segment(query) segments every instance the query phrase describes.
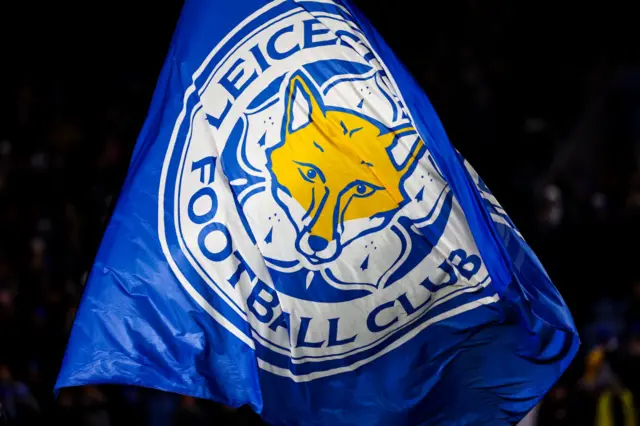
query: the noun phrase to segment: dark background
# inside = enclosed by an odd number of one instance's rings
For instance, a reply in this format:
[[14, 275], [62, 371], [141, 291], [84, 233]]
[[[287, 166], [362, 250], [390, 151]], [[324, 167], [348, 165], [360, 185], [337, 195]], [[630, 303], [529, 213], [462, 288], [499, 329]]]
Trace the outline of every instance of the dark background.
[[[520, 2], [494, 0], [431, 2], [400, 0], [387, 2], [355, 1], [426, 90], [454, 145], [470, 160], [536, 251], [572, 310], [585, 344], [575, 363], [541, 405], [539, 425], [593, 425], [597, 398], [607, 388], [640, 390], [640, 277], [638, 240], [640, 220], [640, 75], [637, 24], [632, 3]], [[146, 390], [92, 387], [66, 391], [55, 401], [51, 392], [82, 287], [125, 174], [136, 138], [143, 121], [183, 2], [22, 2], [0, 5], [0, 400], [14, 424], [118, 425], [123, 424], [249, 424], [256, 419], [244, 410], [231, 410], [206, 402]], [[621, 409], [615, 404], [610, 414], [618, 419]]]

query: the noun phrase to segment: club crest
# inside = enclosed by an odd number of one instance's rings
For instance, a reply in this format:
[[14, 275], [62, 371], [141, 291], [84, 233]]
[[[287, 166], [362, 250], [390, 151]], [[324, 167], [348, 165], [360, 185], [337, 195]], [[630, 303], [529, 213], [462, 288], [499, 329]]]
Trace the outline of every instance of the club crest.
[[273, 1], [236, 28], [205, 60], [187, 93], [166, 154], [160, 188], [160, 236], [168, 261], [185, 288], [219, 323], [256, 350], [262, 368], [301, 382], [353, 369], [416, 336], [439, 315], [453, 315], [478, 306], [490, 281], [461, 209], [416, 128], [389, 74], [347, 11], [332, 2], [305, 2], [304, 8], [295, 2]]

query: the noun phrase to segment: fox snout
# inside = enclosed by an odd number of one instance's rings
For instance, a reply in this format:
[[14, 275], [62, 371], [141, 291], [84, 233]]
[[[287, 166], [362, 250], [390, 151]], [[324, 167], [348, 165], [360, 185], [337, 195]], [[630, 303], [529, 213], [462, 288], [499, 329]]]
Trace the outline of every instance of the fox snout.
[[[313, 187], [311, 201], [306, 212], [302, 219], [303, 227], [299, 235], [297, 244], [299, 251], [306, 255], [312, 260], [321, 261], [325, 261], [338, 256], [341, 250], [340, 235], [338, 227], [335, 219], [340, 217], [340, 199], [333, 194], [339, 191], [332, 191], [327, 187], [317, 191]], [[315, 197], [316, 191], [322, 197]]]
[[338, 240], [329, 241], [323, 237], [307, 233], [305, 233], [300, 235], [298, 243], [298, 250], [313, 262], [320, 263], [330, 260], [338, 256], [341, 250]]

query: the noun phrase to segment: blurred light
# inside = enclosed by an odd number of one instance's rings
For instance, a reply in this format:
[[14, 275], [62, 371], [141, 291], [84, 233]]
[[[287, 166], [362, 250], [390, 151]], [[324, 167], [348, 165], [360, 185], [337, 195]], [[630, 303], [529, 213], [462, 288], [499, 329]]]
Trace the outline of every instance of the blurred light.
[[9, 290], [7, 289], [4, 289], [0, 290], [0, 306], [2, 306], [7, 307], [11, 305], [13, 300], [12, 296]]
[[546, 201], [555, 203], [560, 201], [562, 196], [560, 189], [555, 185], [551, 184], [549, 185], [548, 185], [544, 188], [543, 195]]
[[606, 199], [605, 195], [599, 192], [596, 193], [591, 196], [591, 202], [593, 207], [598, 210], [603, 210], [606, 206]]
[[46, 168], [47, 166], [47, 160], [46, 156], [43, 152], [39, 152], [34, 154], [31, 158], [31, 165], [33, 168], [41, 170]]
[[36, 230], [39, 232], [45, 233], [50, 232], [52, 227], [51, 220], [48, 218], [43, 218], [38, 221], [36, 225]]
[[11, 147], [12, 149], [11, 143], [7, 140], [2, 140], [4, 141], [0, 142], [0, 155], [3, 156], [8, 156], [11, 152]]
[[44, 251], [46, 247], [46, 244], [43, 238], [39, 237], [34, 237], [31, 242], [31, 248], [34, 255], [41, 255]]
[[527, 118], [524, 124], [525, 132], [530, 134], [539, 133], [545, 131], [548, 125], [547, 121], [540, 118]]

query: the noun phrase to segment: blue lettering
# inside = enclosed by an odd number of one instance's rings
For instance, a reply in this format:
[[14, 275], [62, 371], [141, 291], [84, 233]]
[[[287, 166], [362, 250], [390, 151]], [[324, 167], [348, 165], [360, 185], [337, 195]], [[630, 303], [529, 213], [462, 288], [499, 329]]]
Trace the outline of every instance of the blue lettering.
[[367, 326], [370, 331], [376, 333], [385, 330], [398, 321], [398, 317], [397, 316], [392, 320], [385, 324], [381, 325], [377, 323], [376, 319], [379, 313], [386, 309], [393, 307], [395, 303], [395, 300], [382, 304], [371, 311], [367, 319]]
[[300, 327], [297, 338], [297, 343], [296, 347], [302, 347], [319, 348], [324, 344], [324, 340], [319, 342], [306, 342], [306, 335], [308, 331], [309, 325], [312, 319], [313, 318], [301, 317], [301, 322]]
[[288, 50], [283, 52], [278, 51], [276, 47], [276, 43], [283, 34], [290, 33], [294, 31], [293, 25], [290, 25], [279, 30], [271, 37], [267, 44], [267, 52], [269, 56], [273, 59], [278, 60], [282, 60], [287, 58], [296, 52], [300, 50], [300, 46], [297, 44], [292, 47]]
[[[220, 81], [220, 85], [225, 88], [234, 99], [237, 99], [248, 86], [258, 77], [258, 73], [254, 70], [253, 74], [242, 84], [238, 88], [238, 85], [245, 73], [244, 68], [238, 68], [246, 61], [242, 58], [239, 58], [231, 67], [222, 78]], [[235, 73], [235, 76], [230, 80], [231, 75]]]
[[[257, 319], [263, 323], [268, 323], [273, 319], [274, 313], [274, 308], [279, 305], [279, 300], [276, 291], [261, 281], [258, 280], [247, 300], [248, 309], [255, 315]], [[265, 310], [264, 314], [259, 312], [256, 308], [256, 304], [260, 305]], [[270, 299], [265, 299], [262, 295], [263, 292], [270, 296]]]
[[335, 33], [338, 37], [340, 41], [339, 43], [354, 50], [356, 49], [348, 43], [345, 43], [344, 39], [342, 38], [348, 38], [353, 40], [357, 44], [361, 44], [361, 42], [359, 38], [355, 35], [345, 30], [339, 30]]
[[444, 287], [455, 284], [459, 281], [453, 267], [448, 260], [444, 260], [438, 267], [447, 275], [448, 279], [445, 281], [437, 284], [431, 281], [432, 280], [428, 277], [420, 284], [431, 292], [435, 292]]
[[[212, 219], [215, 215], [217, 211], [218, 203], [217, 195], [213, 189], [209, 187], [203, 187], [194, 194], [191, 198], [188, 205], [188, 214], [189, 218], [193, 223], [198, 224], [202, 224], [207, 222]], [[209, 197], [211, 204], [210, 208], [206, 213], [202, 214], [197, 214], [194, 209], [195, 204], [200, 198], [205, 196]]]
[[[449, 258], [456, 268], [461, 275], [468, 280], [472, 278], [479, 270], [481, 266], [481, 261], [480, 257], [474, 254], [469, 255], [462, 249], [458, 249], [453, 251], [449, 257]], [[460, 259], [457, 262], [456, 259]]]
[[280, 327], [286, 328], [287, 332], [289, 331], [290, 316], [287, 312], [282, 311], [278, 318], [268, 327], [273, 331], [278, 331], [276, 330]]
[[363, 56], [363, 59], [365, 59], [365, 61], [370, 62], [374, 60], [375, 58], [375, 54], [369, 49], [365, 46], [368, 52]]
[[[212, 222], [201, 229], [198, 236], [198, 244], [201, 251], [208, 259], [218, 262], [228, 258], [232, 253], [231, 236], [226, 226], [220, 223]], [[188, 205], [188, 215], [190, 220], [194, 223], [199, 225], [205, 223], [214, 218], [217, 212], [218, 202], [217, 196], [214, 190], [209, 187], [203, 187], [194, 194], [191, 198]], [[213, 232], [218, 232], [224, 240], [224, 247], [218, 252], [212, 252], [206, 245], [206, 240]], [[195, 203], [203, 197], [209, 197], [210, 201], [210, 207], [206, 213], [200, 214], [196, 213], [195, 208]], [[198, 163], [203, 162], [201, 159]]]
[[262, 72], [266, 71], [270, 66], [259, 47], [259, 45], [256, 45], [250, 49], [258, 65], [259, 65]]
[[206, 118], [209, 124], [217, 129], [218, 129], [226, 117], [231, 108], [232, 104], [232, 102], [228, 100], [224, 110], [219, 118], [217, 118], [211, 115], [207, 114], [206, 113]]
[[366, 48], [366, 53], [364, 53], [363, 57], [367, 62], [371, 62], [376, 57], [373, 53], [357, 36], [347, 31], [343, 30], [337, 30], [336, 35], [342, 40], [342, 44], [353, 49], [357, 51], [355, 47], [349, 44], [344, 42], [344, 38], [348, 38], [354, 41], [357, 45], [361, 45], [365, 50]]
[[[212, 156], [208, 156], [198, 161], [194, 161], [192, 164], [192, 172], [197, 171], [195, 170], [200, 170], [200, 182], [205, 184], [209, 184], [213, 182], [215, 175], [216, 157]], [[209, 177], [207, 182], [205, 182], [205, 168], [210, 165], [209, 173]]]
[[408, 315], [411, 315], [419, 310], [427, 304], [431, 299], [431, 294], [427, 299], [427, 300], [415, 308], [409, 300], [406, 293], [403, 293], [397, 300], [399, 301], [402, 307]]
[[[198, 245], [203, 254], [210, 260], [216, 262], [222, 261], [229, 257], [232, 253], [231, 237], [227, 227], [223, 224], [216, 222], [212, 222], [202, 228], [198, 236]], [[214, 232], [218, 232], [224, 240], [224, 247], [218, 252], [213, 252], [208, 249], [206, 245], [206, 238]]]
[[349, 338], [341, 340], [338, 339], [338, 328], [339, 318], [330, 318], [329, 321], [329, 332], [328, 347], [338, 346], [350, 343], [356, 340], [357, 334]]
[[238, 251], [235, 251], [233, 254], [239, 262], [236, 271], [228, 280], [231, 286], [234, 288], [240, 280], [243, 273], [246, 272], [250, 280], [254, 280], [255, 274]]
[[445, 281], [438, 284], [431, 281], [428, 276], [421, 285], [428, 289], [430, 292], [435, 292], [447, 286], [455, 284], [458, 282], [457, 272], [464, 278], [468, 280], [472, 278], [479, 270], [481, 266], [481, 259], [476, 254], [468, 255], [464, 249], [458, 249], [451, 252], [448, 258], [441, 263], [439, 267], [449, 278]]
[[[339, 39], [335, 38], [327, 40], [314, 40], [314, 36], [324, 35], [331, 31], [319, 21], [316, 19], [312, 19], [304, 21], [304, 48], [311, 48], [316, 47], [336, 44]], [[317, 24], [321, 24], [322, 28], [314, 29], [313, 26]]]

